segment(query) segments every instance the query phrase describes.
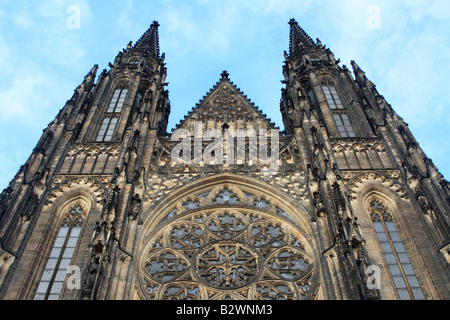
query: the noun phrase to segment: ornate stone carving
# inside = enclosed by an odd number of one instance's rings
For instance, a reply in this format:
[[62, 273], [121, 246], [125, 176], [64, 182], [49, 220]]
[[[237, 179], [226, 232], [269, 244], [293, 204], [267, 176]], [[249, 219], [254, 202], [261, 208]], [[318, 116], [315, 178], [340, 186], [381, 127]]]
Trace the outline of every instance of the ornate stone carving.
[[439, 250], [442, 255], [443, 255], [449, 265], [450, 263], [450, 243], [448, 243]]
[[[271, 212], [290, 222], [294, 221], [277, 203], [275, 199], [252, 194], [244, 192], [234, 185], [225, 184], [208, 191], [201, 194], [192, 194], [176, 205], [162, 221], [167, 222], [181, 214], [191, 211], [212, 206], [228, 205], [241, 206], [247, 206], [254, 207], [260, 210]], [[219, 218], [226, 221], [226, 217]]]
[[136, 220], [139, 214], [141, 208], [141, 204], [142, 200], [140, 198], [139, 194], [137, 194], [131, 199], [130, 204], [130, 206], [128, 214], [129, 219], [132, 220]]
[[141, 257], [139, 279], [141, 294], [145, 299], [196, 300], [231, 299], [272, 299], [287, 300], [308, 299], [312, 297], [317, 284], [314, 271], [314, 260], [303, 236], [291, 225], [271, 215], [254, 209], [222, 208], [215, 209], [211, 207], [205, 211], [197, 211], [177, 217], [154, 233], [145, 246], [145, 254]]
[[221, 242], [213, 243], [206, 246], [197, 252], [193, 262], [194, 275], [199, 281], [204, 283], [208, 286], [221, 290], [238, 289], [246, 286], [250, 284], [259, 277], [262, 270], [260, 266], [263, 257], [253, 248], [244, 243], [240, 243], [233, 241], [223, 241]]
[[398, 171], [385, 171], [375, 172], [370, 172], [359, 173], [357, 172], [345, 173], [343, 178], [347, 188], [350, 200], [355, 200], [358, 198], [356, 196], [359, 189], [364, 185], [368, 183], [373, 182], [379, 183], [397, 193], [400, 197], [404, 199], [408, 199], [407, 190], [405, 186], [401, 182], [400, 175]]
[[26, 197], [26, 198], [23, 206], [21, 211], [21, 217], [23, 221], [30, 221], [30, 220], [36, 209], [39, 203], [39, 199], [38, 195], [33, 192]]
[[91, 190], [95, 195], [97, 202], [100, 203], [104, 201], [105, 197], [106, 191], [109, 187], [111, 178], [110, 176], [69, 176], [71, 177], [63, 176], [55, 176], [52, 186], [52, 191], [47, 198], [45, 204], [49, 205], [53, 204], [53, 201], [64, 193], [77, 187], [85, 188]]
[[0, 241], [0, 285], [2, 285], [5, 278], [7, 274], [9, 269], [15, 260], [17, 258], [12, 254], [6, 251], [6, 249], [5, 251]]
[[[146, 192], [144, 197], [146, 202], [153, 205], [171, 192], [180, 188], [187, 184], [209, 176], [213, 176], [218, 173], [213, 172], [205, 173], [183, 172], [178, 174], [172, 173], [168, 174], [152, 173], [148, 175]], [[303, 199], [306, 195], [306, 177], [304, 171], [293, 171], [289, 173], [281, 174], [273, 176], [265, 176], [258, 172], [253, 172], [240, 172], [235, 174], [242, 176], [249, 176], [260, 180], [298, 199]], [[228, 201], [238, 201], [232, 199]], [[244, 200], [240, 199], [241, 203]]]
[[386, 148], [379, 139], [347, 139], [345, 140], [338, 140], [332, 144], [333, 150], [338, 153], [344, 151], [353, 150], [357, 152], [371, 151], [382, 152], [386, 152]]
[[433, 208], [428, 199], [427, 198], [426, 194], [422, 188], [420, 187], [419, 187], [415, 189], [415, 196], [420, 207], [424, 214], [432, 215], [433, 213]]
[[66, 155], [66, 157], [71, 158], [78, 156], [78, 157], [83, 156], [89, 156], [93, 157], [99, 155], [109, 155], [115, 157], [119, 155], [120, 149], [120, 145], [112, 144], [103, 144], [93, 143], [91, 144], [75, 144], [71, 146]]

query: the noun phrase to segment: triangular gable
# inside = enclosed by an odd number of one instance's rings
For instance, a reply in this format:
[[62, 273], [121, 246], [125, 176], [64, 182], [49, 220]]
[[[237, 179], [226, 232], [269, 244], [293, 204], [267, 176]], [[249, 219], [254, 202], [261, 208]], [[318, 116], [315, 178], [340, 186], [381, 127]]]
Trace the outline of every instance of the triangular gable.
[[220, 130], [225, 127], [234, 130], [241, 129], [246, 130], [250, 129], [259, 130], [259, 129], [268, 130], [274, 129], [279, 130], [271, 120], [257, 108], [251, 100], [238, 88], [231, 82], [226, 71], [223, 71], [221, 79], [188, 114], [177, 126], [176, 129], [184, 129], [192, 132], [194, 126], [194, 122], [202, 122], [204, 131], [215, 128]]

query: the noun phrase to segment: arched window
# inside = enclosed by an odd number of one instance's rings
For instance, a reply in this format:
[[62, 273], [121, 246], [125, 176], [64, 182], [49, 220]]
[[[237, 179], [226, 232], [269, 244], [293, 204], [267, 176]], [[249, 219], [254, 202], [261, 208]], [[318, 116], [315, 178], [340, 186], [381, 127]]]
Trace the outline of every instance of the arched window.
[[340, 136], [343, 137], [355, 137], [355, 135], [354, 131], [347, 114], [345, 113], [339, 112], [341, 113], [333, 113], [333, 118], [336, 124], [339, 131]]
[[106, 117], [103, 122], [97, 137], [97, 142], [107, 142], [111, 141], [118, 122], [118, 118], [116, 117]]
[[392, 277], [401, 300], [424, 300], [425, 298], [417, 278], [414, 270], [395, 224], [389, 211], [379, 199], [372, 199], [370, 202], [370, 210], [371, 218]]
[[112, 140], [114, 132], [115, 132], [120, 114], [122, 112], [125, 100], [128, 93], [128, 88], [124, 87], [116, 89], [108, 109], [106, 113], [107, 114], [103, 121], [96, 139], [97, 142], [108, 142]]
[[69, 268], [80, 235], [83, 218], [83, 208], [79, 205], [74, 205], [68, 212], [64, 219], [51, 252], [34, 298], [34, 300], [58, 300], [61, 292], [63, 288], [68, 268]]
[[346, 109], [343, 104], [333, 83], [331, 82], [322, 82], [322, 88], [324, 93], [329, 107], [332, 111], [333, 118], [337, 126], [340, 136], [344, 138], [350, 137], [351, 138], [356, 136], [345, 109]]
[[122, 111], [125, 100], [126, 97], [128, 93], [128, 89], [126, 88], [117, 88], [112, 99], [109, 107], [107, 113], [119, 113]]
[[311, 102], [315, 108], [319, 108], [319, 105], [317, 101], [316, 97], [312, 88], [308, 86], [307, 93], [308, 91], [308, 95], [311, 101]]
[[326, 98], [329, 105], [330, 109], [335, 110], [340, 110], [344, 109], [343, 105], [338, 94], [334, 85], [332, 82], [323, 82], [322, 84], [322, 88], [324, 92]]

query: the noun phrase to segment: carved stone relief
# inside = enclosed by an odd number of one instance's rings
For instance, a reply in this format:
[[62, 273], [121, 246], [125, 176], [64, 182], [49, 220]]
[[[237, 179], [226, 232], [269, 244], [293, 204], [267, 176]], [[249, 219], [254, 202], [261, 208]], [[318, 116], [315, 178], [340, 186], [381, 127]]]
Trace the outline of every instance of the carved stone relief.
[[217, 166], [204, 164], [200, 165], [174, 165], [171, 159], [171, 150], [175, 144], [166, 141], [157, 141], [152, 161], [150, 165], [150, 171], [147, 175], [145, 201], [149, 204], [154, 204], [174, 190], [178, 189], [187, 184], [206, 177], [228, 172], [239, 176], [243, 176], [255, 178], [271, 185], [297, 199], [303, 199], [306, 195], [306, 177], [302, 162], [295, 139], [280, 140], [280, 154], [279, 158], [280, 166], [279, 171], [272, 175], [266, 175], [261, 173], [260, 164], [249, 164], [248, 161], [242, 164], [226, 165], [228, 164]]
[[102, 202], [105, 198], [105, 192], [108, 188], [110, 184], [110, 177], [108, 176], [89, 177], [85, 176], [72, 177], [60, 176], [56, 176], [53, 182], [52, 191], [46, 200], [45, 204], [49, 205], [53, 204], [53, 201], [65, 192], [67, 192], [77, 187], [81, 187], [89, 189], [95, 194], [97, 202], [98, 203]]
[[376, 182], [382, 184], [393, 191], [397, 193], [400, 197], [404, 199], [408, 199], [407, 191], [405, 187], [401, 182], [400, 175], [398, 171], [388, 171], [384, 172], [374, 172], [356, 173], [358, 172], [344, 173], [343, 176], [344, 181], [347, 185], [348, 193], [351, 200], [355, 200], [358, 198], [356, 196], [359, 189], [362, 185], [368, 182]]
[[[173, 219], [152, 236], [145, 247], [144, 254], [140, 260], [139, 285], [141, 298], [153, 300], [212, 300], [235, 299], [299, 300], [314, 298], [317, 282], [315, 276], [314, 259], [304, 237], [293, 225], [266, 213], [256, 210], [223, 207], [216, 209], [195, 210], [190, 214], [184, 214]], [[239, 199], [239, 195], [232, 196], [226, 188], [215, 197], [223, 203]]]

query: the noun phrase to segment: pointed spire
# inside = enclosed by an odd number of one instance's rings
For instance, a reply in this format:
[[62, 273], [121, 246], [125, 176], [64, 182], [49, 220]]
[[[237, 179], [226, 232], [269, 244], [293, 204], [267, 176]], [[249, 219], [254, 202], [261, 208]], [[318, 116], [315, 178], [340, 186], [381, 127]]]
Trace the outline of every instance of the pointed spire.
[[91, 91], [92, 87], [94, 86], [98, 67], [97, 63], [89, 72], [84, 78], [84, 79], [83, 83], [75, 90], [82, 92], [82, 90], [89, 91]]
[[371, 87], [375, 87], [375, 86], [367, 77], [365, 73], [359, 66], [355, 61], [351, 61], [351, 63], [356, 79], [357, 83], [362, 87], [367, 86]]
[[156, 21], [154, 21], [150, 27], [144, 34], [136, 43], [134, 48], [146, 48], [150, 49], [154, 56], [159, 57], [160, 55], [159, 41], [159, 37], [158, 28], [161, 25]]
[[98, 64], [95, 64], [93, 67], [85, 77], [85, 79], [88, 79], [95, 78], [99, 67]]
[[362, 77], [365, 77], [365, 73], [353, 59], [351, 62], [351, 63], [354, 73]]
[[295, 19], [290, 19], [289, 23], [291, 27], [290, 32], [290, 55], [294, 55], [298, 53], [304, 48], [315, 46], [314, 42], [310, 36], [300, 27]]

